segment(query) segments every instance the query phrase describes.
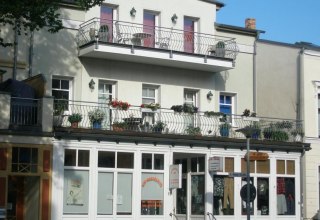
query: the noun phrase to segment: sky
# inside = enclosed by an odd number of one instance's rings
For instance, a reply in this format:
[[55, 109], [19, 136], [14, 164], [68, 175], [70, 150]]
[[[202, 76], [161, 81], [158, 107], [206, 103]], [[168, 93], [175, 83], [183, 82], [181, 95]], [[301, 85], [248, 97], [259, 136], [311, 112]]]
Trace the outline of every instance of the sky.
[[217, 23], [244, 27], [246, 18], [256, 18], [256, 29], [265, 31], [265, 33], [260, 35], [260, 39], [275, 41], [286, 43], [293, 43], [303, 41], [312, 43], [320, 46], [320, 0], [218, 0], [226, 5], [217, 12]]

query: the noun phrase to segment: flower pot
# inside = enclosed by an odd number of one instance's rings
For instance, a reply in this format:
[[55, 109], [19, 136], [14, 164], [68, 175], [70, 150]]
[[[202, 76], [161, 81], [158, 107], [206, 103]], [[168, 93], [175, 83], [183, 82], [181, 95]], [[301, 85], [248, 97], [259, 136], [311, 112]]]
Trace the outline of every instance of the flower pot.
[[101, 129], [102, 125], [101, 126], [101, 122], [93, 122], [93, 128], [96, 129]]
[[115, 131], [119, 132], [124, 131], [124, 128], [122, 127], [120, 127], [116, 125], [112, 125], [113, 131]]
[[71, 124], [71, 128], [78, 128], [78, 122], [72, 122]]
[[220, 128], [220, 135], [223, 137], [228, 137], [229, 135], [229, 128], [225, 127], [221, 127], [223, 128]]

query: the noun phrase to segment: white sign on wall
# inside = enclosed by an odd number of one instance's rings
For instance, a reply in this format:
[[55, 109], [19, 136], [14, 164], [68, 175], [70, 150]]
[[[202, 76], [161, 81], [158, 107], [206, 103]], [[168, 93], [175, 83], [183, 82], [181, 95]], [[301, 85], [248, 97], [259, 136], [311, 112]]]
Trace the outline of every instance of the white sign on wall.
[[169, 187], [170, 189], [181, 188], [182, 186], [182, 164], [177, 164], [179, 165], [170, 165], [169, 170], [170, 173], [169, 178]]
[[210, 157], [209, 160], [209, 165], [208, 167], [210, 172], [223, 172], [223, 157]]

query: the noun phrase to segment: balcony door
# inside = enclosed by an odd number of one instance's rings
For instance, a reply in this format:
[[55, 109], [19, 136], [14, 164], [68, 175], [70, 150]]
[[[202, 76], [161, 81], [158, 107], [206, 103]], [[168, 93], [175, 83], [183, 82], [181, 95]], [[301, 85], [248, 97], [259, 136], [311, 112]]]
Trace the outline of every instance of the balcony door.
[[[113, 7], [106, 5], [101, 5], [100, 14], [100, 25], [98, 29], [99, 41], [113, 42], [113, 21], [116, 17], [116, 9]], [[107, 28], [104, 27], [107, 26]]]
[[115, 83], [111, 82], [101, 81], [99, 81], [98, 100], [100, 110], [101, 108], [105, 113], [105, 118], [102, 123], [102, 127], [105, 128], [110, 128], [111, 118], [112, 117], [110, 109], [108, 107], [108, 103], [115, 97], [114, 95], [115, 87]]
[[148, 34], [143, 40], [143, 46], [148, 47], [154, 47], [155, 45], [155, 27], [157, 22], [157, 18], [158, 16], [155, 12], [145, 11], [144, 10], [143, 25], [143, 32]]
[[195, 23], [194, 19], [193, 19], [186, 17], [184, 19], [184, 52], [190, 53], [194, 53], [194, 46], [195, 40], [194, 36], [195, 28]]

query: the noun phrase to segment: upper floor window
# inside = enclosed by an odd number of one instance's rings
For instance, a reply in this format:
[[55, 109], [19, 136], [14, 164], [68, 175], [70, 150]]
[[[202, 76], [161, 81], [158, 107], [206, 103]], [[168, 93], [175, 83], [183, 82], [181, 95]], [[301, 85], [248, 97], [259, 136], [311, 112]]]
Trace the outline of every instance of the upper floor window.
[[146, 104], [155, 103], [157, 102], [157, 87], [155, 86], [143, 85], [142, 92], [142, 104]]
[[56, 99], [61, 99], [70, 100], [71, 98], [71, 80], [67, 79], [52, 79], [52, 96]]
[[64, 166], [84, 167], [89, 167], [90, 150], [83, 150], [69, 149], [65, 149]]
[[185, 90], [184, 93], [184, 103], [190, 105], [197, 106], [197, 91], [189, 90]]
[[113, 38], [113, 21], [116, 20], [117, 12], [116, 8], [112, 6], [106, 5], [101, 5], [100, 14], [100, 27], [98, 35], [99, 37], [99, 41], [113, 42], [111, 41], [113, 41], [112, 36]]
[[184, 52], [190, 53], [194, 53], [196, 49], [195, 46], [197, 42], [196, 43], [195, 33], [197, 30], [198, 22], [195, 18], [185, 17], [184, 18]]
[[115, 87], [115, 83], [111, 82], [109, 82], [99, 81], [98, 96], [98, 100], [100, 104], [106, 104], [110, 102], [115, 96], [115, 91], [114, 93]]
[[38, 161], [38, 149], [36, 148], [15, 147], [14, 147], [12, 149], [12, 172], [29, 173], [37, 173]]
[[233, 99], [234, 101], [234, 96], [230, 95], [221, 94], [220, 96], [219, 103], [220, 112], [230, 115], [233, 114], [234, 103]]

